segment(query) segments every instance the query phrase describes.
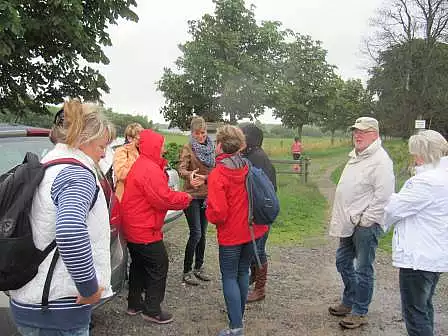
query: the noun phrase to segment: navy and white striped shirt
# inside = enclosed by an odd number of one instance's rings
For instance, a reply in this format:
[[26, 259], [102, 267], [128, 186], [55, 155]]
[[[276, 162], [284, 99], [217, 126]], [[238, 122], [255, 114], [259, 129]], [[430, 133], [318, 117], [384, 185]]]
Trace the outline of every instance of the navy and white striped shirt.
[[[51, 190], [51, 198], [57, 209], [56, 218], [56, 241], [62, 261], [70, 274], [81, 296], [86, 297], [93, 295], [98, 289], [98, 284], [94, 267], [91, 246], [86, 219], [96, 197], [97, 185], [94, 175], [83, 167], [72, 165], [62, 169], [54, 180]], [[60, 298], [49, 303], [49, 310], [43, 314], [41, 304], [23, 304], [11, 300], [11, 310], [17, 323], [41, 328], [70, 329], [82, 327], [89, 323], [91, 309], [90, 305], [76, 305], [76, 298]], [[58, 280], [53, 278], [53, 282]]]

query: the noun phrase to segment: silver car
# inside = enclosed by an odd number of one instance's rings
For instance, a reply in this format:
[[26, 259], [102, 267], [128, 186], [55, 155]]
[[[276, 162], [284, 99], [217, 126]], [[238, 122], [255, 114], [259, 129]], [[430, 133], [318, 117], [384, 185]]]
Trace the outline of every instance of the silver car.
[[[32, 152], [42, 157], [55, 146], [49, 140], [49, 130], [45, 129], [13, 125], [0, 124], [0, 170], [0, 181], [16, 166], [21, 163], [27, 152]], [[112, 219], [110, 228], [111, 242], [110, 246], [111, 252], [111, 265], [112, 269], [111, 282], [115, 295], [121, 291], [125, 285], [127, 277], [128, 258], [126, 246], [121, 234], [115, 225]], [[2, 335], [19, 335], [11, 318], [9, 310], [9, 299], [6, 294], [0, 292], [0, 329]], [[106, 196], [109, 195], [109, 200], [112, 198], [110, 185], [111, 183], [110, 177], [113, 173], [112, 169], [113, 151], [115, 146], [111, 146], [107, 151], [105, 159], [100, 162], [101, 171], [103, 172], [101, 182]], [[169, 176], [169, 184], [172, 189], [179, 190], [179, 184], [180, 182], [178, 174], [174, 169], [168, 169], [167, 172]], [[175, 220], [182, 216], [183, 211], [169, 211], [166, 216], [164, 230], [166, 231]]]

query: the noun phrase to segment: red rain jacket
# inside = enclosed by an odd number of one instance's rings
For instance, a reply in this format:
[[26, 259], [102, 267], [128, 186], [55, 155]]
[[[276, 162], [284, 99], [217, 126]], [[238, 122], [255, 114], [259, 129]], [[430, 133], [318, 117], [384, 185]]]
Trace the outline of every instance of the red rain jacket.
[[181, 210], [185, 208], [189, 205], [191, 199], [187, 193], [174, 191], [169, 188], [168, 183], [168, 177], [165, 172], [166, 160], [161, 157], [161, 153], [164, 142], [163, 136], [150, 130], [145, 130], [140, 133], [140, 140], [139, 147], [140, 155], [132, 167], [127, 177], [125, 184], [125, 189], [122, 200], [121, 207], [123, 223], [123, 231], [126, 238], [129, 242], [142, 244], [156, 242], [163, 239], [162, 228], [166, 214], [168, 210]]
[[[248, 221], [248, 197], [245, 184], [246, 176], [248, 172], [248, 168], [245, 164], [242, 168], [231, 168], [222, 161], [232, 155], [222, 154], [216, 159], [216, 168], [209, 174], [208, 181], [208, 193], [206, 215], [208, 221], [216, 225], [218, 241], [219, 245], [225, 246], [240, 245], [251, 241], [250, 231]], [[253, 225], [256, 240], [259, 238], [268, 230], [268, 226], [264, 225]]]

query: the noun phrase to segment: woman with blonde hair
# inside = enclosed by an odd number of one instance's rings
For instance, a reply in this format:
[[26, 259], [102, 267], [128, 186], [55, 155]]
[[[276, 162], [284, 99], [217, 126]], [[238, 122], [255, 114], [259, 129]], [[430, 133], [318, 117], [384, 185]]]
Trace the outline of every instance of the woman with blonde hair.
[[[229, 327], [220, 331], [218, 336], [224, 336], [228, 335], [239, 336], [244, 335], [243, 320], [249, 285], [249, 269], [254, 253], [254, 247], [248, 221], [248, 213], [249, 209], [248, 196], [246, 188], [246, 178], [249, 168], [240, 153], [246, 146], [244, 133], [238, 128], [227, 124], [218, 130], [216, 142], [216, 167], [210, 174], [208, 180], [208, 193], [206, 215], [208, 220], [216, 225], [219, 248], [219, 259], [223, 289], [229, 320]], [[255, 240], [260, 238], [269, 230], [267, 225], [253, 225]]]
[[[207, 134], [207, 130], [205, 120], [201, 117], [194, 117], [191, 122], [191, 134], [188, 142], [182, 149], [180, 157], [179, 170], [180, 176], [185, 180], [184, 187], [184, 191], [189, 193], [194, 198], [189, 206], [184, 211], [189, 227], [189, 238], [185, 250], [183, 277], [183, 282], [189, 285], [197, 286], [200, 283], [195, 278], [204, 281], [210, 280], [203, 267], [206, 243], [207, 221], [205, 214], [205, 199], [207, 196], [207, 177], [215, 163], [215, 154], [213, 142]], [[193, 259], [195, 259], [193, 271]]]
[[113, 162], [113, 167], [115, 176], [116, 188], [115, 192], [118, 199], [121, 200], [123, 195], [126, 178], [131, 168], [139, 156], [139, 147], [140, 133], [144, 128], [138, 123], [131, 123], [126, 127], [124, 137], [125, 135], [125, 144], [122, 146], [116, 149]]
[[[58, 143], [41, 161], [45, 163], [57, 159], [74, 159], [81, 165], [67, 164], [54, 165], [46, 169], [45, 174], [34, 196], [30, 216], [34, 242], [37, 248], [43, 250], [55, 241], [56, 247], [41, 264], [35, 278], [18, 290], [11, 291], [10, 309], [21, 335], [71, 335], [88, 336], [92, 306], [101, 299], [112, 295], [110, 280], [111, 275], [109, 214], [104, 193], [100, 192], [100, 184], [95, 172], [95, 167], [104, 155], [107, 146], [115, 136], [115, 129], [94, 104], [83, 104], [73, 99], [64, 104], [59, 127], [63, 128], [59, 136], [66, 143]], [[55, 264], [54, 271], [49, 290], [48, 303], [43, 302], [43, 291], [51, 264]]]
[[445, 156], [448, 150], [448, 143], [442, 135], [432, 130], [426, 130], [410, 137], [409, 142], [409, 152], [414, 158], [416, 166], [416, 174], [407, 181], [399, 193], [392, 195], [385, 209], [384, 221], [386, 228], [395, 225], [393, 240], [393, 265], [399, 269], [399, 280], [402, 309], [408, 335], [413, 336], [434, 336], [434, 311], [432, 300], [441, 272], [448, 272], [448, 171]]

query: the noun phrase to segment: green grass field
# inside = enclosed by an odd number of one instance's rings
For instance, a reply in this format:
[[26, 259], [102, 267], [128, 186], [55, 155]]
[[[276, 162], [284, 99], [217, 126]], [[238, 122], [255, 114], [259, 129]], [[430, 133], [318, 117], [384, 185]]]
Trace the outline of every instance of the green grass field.
[[321, 195], [315, 184], [311, 182], [304, 184], [299, 176], [295, 175], [278, 175], [278, 191], [281, 207], [281, 212], [274, 225], [269, 238], [270, 243], [279, 245], [304, 244], [308, 238], [319, 238], [325, 233], [327, 209], [327, 202], [324, 196]]
[[[280, 245], [305, 244], [309, 241], [321, 240], [326, 234], [326, 222], [328, 211], [328, 204], [325, 198], [319, 191], [311, 176], [308, 184], [304, 183], [301, 176], [290, 174], [278, 174], [278, 193], [281, 204], [281, 212], [271, 231], [269, 241], [272, 244]], [[350, 142], [346, 139], [337, 139], [332, 146], [330, 138], [323, 138], [303, 137], [304, 156], [310, 157], [312, 168], [319, 167], [322, 162], [326, 161], [325, 168], [336, 157], [346, 156], [350, 149]], [[293, 139], [265, 138], [263, 147], [270, 157], [290, 159], [290, 149]], [[167, 143], [173, 142], [181, 144], [187, 142], [187, 137], [182, 135], [164, 134]], [[291, 165], [277, 165], [277, 171], [292, 169]]]
[[[278, 193], [281, 204], [281, 212], [277, 220], [274, 224], [270, 236], [270, 244], [305, 244], [309, 239], [325, 237], [326, 233], [326, 223], [328, 211], [328, 203], [313, 181], [313, 176], [317, 177], [330, 167], [334, 167], [330, 178], [336, 185], [341, 174], [349, 152], [352, 148], [350, 139], [337, 139], [332, 146], [330, 138], [303, 137], [304, 156], [310, 158], [311, 166], [313, 173], [309, 183], [304, 184], [300, 176], [288, 174], [278, 174], [278, 181], [279, 189]], [[409, 161], [406, 142], [399, 140], [385, 141], [384, 146], [393, 160], [397, 183], [396, 187], [398, 191], [409, 175], [408, 171]], [[293, 139], [265, 138], [263, 146], [269, 157], [290, 159], [290, 149]], [[164, 134], [167, 143], [174, 142], [182, 145], [188, 141], [187, 136], [175, 134]], [[392, 232], [381, 238], [380, 249], [391, 252], [391, 242]], [[289, 164], [282, 167], [277, 166], [278, 170], [290, 169]]]
[[[305, 156], [326, 156], [336, 154], [336, 152], [346, 151], [350, 146], [350, 140], [346, 138], [339, 138], [335, 139], [335, 142], [332, 146], [330, 137], [303, 137], [302, 142]], [[293, 140], [294, 139], [280, 138], [264, 138], [263, 147], [267, 154], [270, 156], [278, 158], [291, 158], [290, 150]], [[173, 142], [179, 144], [183, 144], [188, 141], [188, 137], [180, 134], [162, 133], [164, 135], [166, 144]]]

